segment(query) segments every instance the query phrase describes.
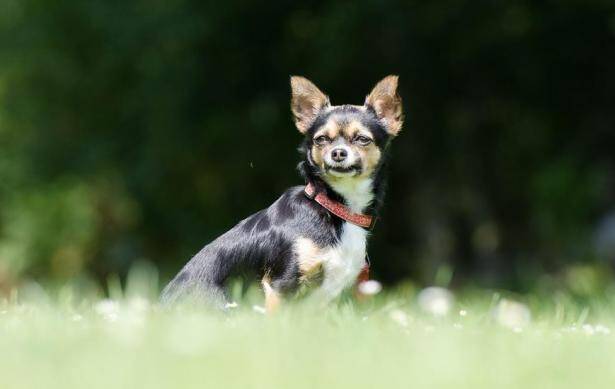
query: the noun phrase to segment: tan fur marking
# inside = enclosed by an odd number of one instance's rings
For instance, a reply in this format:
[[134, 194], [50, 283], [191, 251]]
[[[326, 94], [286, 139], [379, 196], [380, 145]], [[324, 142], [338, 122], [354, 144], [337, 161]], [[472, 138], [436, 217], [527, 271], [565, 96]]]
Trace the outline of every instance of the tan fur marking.
[[343, 133], [344, 137], [350, 141], [355, 137], [359, 130], [356, 125], [356, 122], [353, 122], [353, 123], [349, 125], [344, 128]]
[[330, 139], [334, 139], [337, 138], [340, 134], [340, 128], [338, 123], [330, 119], [327, 125], [328, 129], [328, 135]]
[[261, 281], [265, 295], [265, 308], [267, 313], [273, 313], [277, 311], [281, 303], [281, 299], [279, 295], [271, 286], [270, 282], [271, 282], [270, 278], [268, 274], [266, 274]]
[[[328, 136], [332, 140], [338, 137], [340, 130], [338, 123], [333, 120], [334, 119], [330, 119], [315, 132], [313, 137], [314, 139], [320, 136], [324, 135]], [[322, 168], [324, 165], [324, 156], [328, 153], [332, 146], [330, 143], [323, 146], [317, 146], [315, 143], [312, 148], [312, 157], [315, 163]]]
[[362, 148], [359, 152], [361, 156], [363, 163], [363, 171], [364, 169], [363, 175], [370, 175], [378, 164], [381, 156], [381, 152], [379, 148], [373, 143], [372, 143], [367, 146]]
[[301, 281], [305, 282], [317, 275], [321, 271], [322, 261], [322, 252], [312, 240], [305, 238], [298, 238], [295, 243], [294, 248], [299, 263], [299, 267], [301, 274]]
[[[381, 156], [381, 151], [373, 142], [365, 146], [363, 146], [351, 143], [351, 148], [357, 153], [358, 153], [362, 162], [363, 171], [362, 176], [369, 176], [378, 164]], [[373, 141], [373, 137], [369, 129], [364, 126], [363, 124], [358, 121], [352, 121], [344, 130], [346, 139], [350, 142], [357, 136], [365, 136]]]
[[345, 138], [350, 141], [356, 137], [354, 136], [360, 135], [365, 136], [371, 139], [373, 139], [372, 135], [369, 129], [364, 126], [361, 122], [354, 120], [345, 127], [343, 131]]
[[315, 145], [312, 148], [312, 158], [316, 165], [317, 165], [322, 168], [323, 166], [323, 158], [324, 154], [322, 150], [322, 149]]
[[340, 131], [339, 124], [332, 119], [329, 119], [328, 121], [315, 132], [313, 137], [316, 138], [319, 136], [324, 135], [328, 136], [330, 139], [334, 139], [339, 135]]

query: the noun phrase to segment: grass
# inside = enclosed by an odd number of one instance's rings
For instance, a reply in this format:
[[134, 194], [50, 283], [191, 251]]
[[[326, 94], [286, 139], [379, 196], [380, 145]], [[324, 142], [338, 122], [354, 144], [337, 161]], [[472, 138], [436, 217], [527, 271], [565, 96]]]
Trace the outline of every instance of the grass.
[[418, 388], [611, 388], [615, 379], [615, 335], [609, 330], [615, 327], [615, 314], [609, 301], [575, 303], [564, 298], [523, 298], [527, 305], [486, 292], [474, 293], [442, 307], [441, 295], [417, 297], [410, 291], [380, 293], [364, 303], [345, 302], [324, 310], [302, 305], [289, 305], [273, 316], [266, 316], [254, 310], [249, 301], [226, 315], [188, 307], [166, 310], [145, 298], [117, 296], [115, 300], [88, 301], [70, 297], [26, 299], [16, 298], [0, 303], [0, 388], [27, 388]]

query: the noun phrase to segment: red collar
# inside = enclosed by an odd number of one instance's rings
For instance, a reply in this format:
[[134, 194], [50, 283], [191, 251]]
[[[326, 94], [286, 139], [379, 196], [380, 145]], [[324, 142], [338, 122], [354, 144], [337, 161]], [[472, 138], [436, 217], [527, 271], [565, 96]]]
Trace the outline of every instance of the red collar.
[[326, 193], [322, 191], [317, 191], [316, 187], [310, 182], [305, 187], [304, 191], [308, 198], [312, 199], [336, 216], [346, 221], [361, 227], [371, 230], [374, 226], [376, 218], [370, 215], [355, 213], [350, 210], [347, 206], [328, 197]]

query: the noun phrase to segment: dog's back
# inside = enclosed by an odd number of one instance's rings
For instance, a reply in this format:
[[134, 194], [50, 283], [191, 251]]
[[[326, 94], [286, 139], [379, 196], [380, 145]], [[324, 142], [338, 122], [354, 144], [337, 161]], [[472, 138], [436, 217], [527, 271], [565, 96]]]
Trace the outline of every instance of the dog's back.
[[289, 189], [275, 202], [268, 208], [260, 211], [243, 220], [231, 229], [201, 249], [163, 290], [161, 298], [163, 303], [173, 303], [185, 298], [212, 303], [217, 306], [223, 306], [227, 301], [224, 290], [225, 283], [233, 276], [245, 274], [251, 275], [257, 280], [261, 280], [267, 272], [275, 284], [275, 288], [283, 292], [289, 292], [297, 290], [300, 270], [294, 247], [298, 237], [304, 237], [324, 245], [333, 243], [336, 239], [336, 225], [339, 229], [340, 221], [332, 221], [329, 215], [304, 196], [302, 185]]

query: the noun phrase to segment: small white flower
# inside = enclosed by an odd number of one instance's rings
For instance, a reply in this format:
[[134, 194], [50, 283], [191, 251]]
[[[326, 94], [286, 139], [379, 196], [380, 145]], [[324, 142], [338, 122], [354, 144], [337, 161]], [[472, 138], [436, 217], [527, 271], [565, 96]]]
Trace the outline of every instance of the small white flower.
[[398, 324], [403, 327], [407, 327], [409, 324], [409, 319], [406, 313], [400, 309], [396, 309], [391, 311], [389, 315], [392, 320]]
[[435, 316], [446, 316], [452, 308], [454, 304], [454, 296], [449, 290], [439, 287], [428, 287], [420, 292], [418, 296], [418, 303], [421, 309]]
[[238, 305], [237, 303], [233, 301], [234, 302], [227, 303], [225, 304], [224, 309], [234, 309], [238, 307]]
[[75, 314], [71, 316], [71, 320], [77, 322], [77, 321], [81, 321], [83, 319], [82, 315], [78, 314]]
[[493, 314], [498, 324], [511, 329], [516, 332], [519, 332], [531, 322], [531, 313], [529, 309], [525, 304], [515, 301], [506, 299], [502, 299], [494, 309]]
[[467, 311], [462, 309], [462, 310], [459, 311], [459, 315], [463, 317], [467, 316]]
[[150, 307], [150, 302], [146, 299], [142, 297], [134, 297], [130, 299], [128, 303], [129, 307], [132, 311], [140, 313], [144, 313], [148, 311]]
[[119, 302], [109, 299], [104, 299], [95, 304], [94, 307], [95, 312], [104, 318], [109, 321], [116, 321], [118, 317], [119, 309]]
[[370, 280], [362, 282], [358, 285], [358, 292], [364, 295], [369, 295], [369, 296], [378, 294], [382, 289], [382, 285], [378, 281], [374, 280]]
[[257, 305], [253, 305], [252, 307], [253, 311], [254, 311], [261, 314], [266, 314], [266, 309], [263, 307]]
[[607, 327], [601, 324], [597, 324], [595, 327], [596, 332], [601, 334], [608, 335], [611, 333], [611, 330]]
[[583, 332], [588, 335], [594, 335], [595, 331], [594, 327], [592, 325], [588, 324], [584, 324], [582, 327]]

